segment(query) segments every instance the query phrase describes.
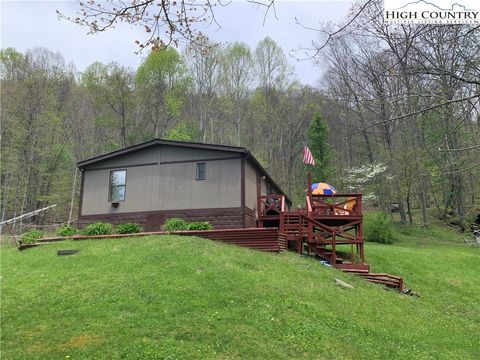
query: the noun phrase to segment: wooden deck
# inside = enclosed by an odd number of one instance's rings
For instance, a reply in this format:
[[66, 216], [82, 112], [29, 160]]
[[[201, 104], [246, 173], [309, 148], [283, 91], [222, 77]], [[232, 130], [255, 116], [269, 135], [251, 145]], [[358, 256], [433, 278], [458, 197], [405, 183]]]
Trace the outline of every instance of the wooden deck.
[[186, 231], [167, 232], [163, 231], [153, 232], [146, 232], [131, 234], [117, 234], [89, 236], [76, 235], [69, 237], [57, 237], [45, 238], [37, 240], [37, 244], [23, 244], [19, 246], [20, 250], [36, 246], [40, 244], [68, 240], [74, 240], [78, 241], [92, 239], [108, 239], [132, 237], [140, 237], [152, 235], [174, 235], [195, 236], [202, 237], [217, 241], [220, 241], [239, 246], [246, 247], [258, 250], [273, 252], [278, 252], [286, 249], [284, 240], [278, 238], [278, 228], [245, 228], [243, 229], [198, 230]]
[[402, 290], [403, 286], [403, 278], [386, 274], [376, 274], [370, 272], [370, 266], [365, 263], [363, 228], [362, 195], [355, 193], [328, 195], [313, 195], [309, 192], [306, 197], [306, 207], [291, 212], [285, 209], [285, 201], [282, 195], [273, 194], [259, 197], [257, 204], [259, 210], [258, 215], [259, 225], [267, 224], [279, 227], [279, 237], [287, 249], [292, 249], [302, 255], [310, 255], [318, 257], [326, 261], [332, 266], [346, 272], [364, 277], [367, 281], [379, 283]]
[[[285, 196], [273, 194], [258, 197], [258, 227], [250, 228], [180, 231], [168, 233], [163, 231], [149, 232], [134, 234], [119, 234], [95, 236], [74, 236], [70, 238], [74, 240], [115, 238], [173, 234], [178, 235], [198, 236], [235, 245], [263, 251], [278, 252], [283, 250], [292, 249], [302, 255], [311, 255], [325, 260], [332, 266], [348, 273], [363, 276], [366, 280], [402, 290], [403, 286], [403, 278], [387, 274], [370, 273], [370, 265], [365, 263], [363, 231], [362, 194], [313, 195], [309, 193], [306, 197], [306, 207], [292, 211], [287, 210], [285, 206]], [[58, 238], [39, 239], [39, 243], [65, 240], [65, 238]], [[20, 245], [20, 249], [31, 247], [37, 245]]]
[[258, 250], [274, 252], [278, 252], [285, 249], [285, 244], [283, 240], [279, 239], [277, 228], [247, 228], [243, 229], [230, 229], [218, 230], [196, 231], [184, 231], [176, 232], [174, 234], [204, 237], [213, 240], [220, 241], [239, 246], [246, 247]]

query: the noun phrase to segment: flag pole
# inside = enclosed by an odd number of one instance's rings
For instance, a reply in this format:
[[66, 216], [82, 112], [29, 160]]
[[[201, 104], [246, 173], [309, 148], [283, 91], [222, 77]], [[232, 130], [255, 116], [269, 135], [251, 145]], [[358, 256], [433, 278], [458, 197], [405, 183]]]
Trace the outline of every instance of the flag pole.
[[311, 199], [312, 188], [311, 190], [312, 182], [312, 175], [310, 169], [308, 172], [308, 194]]

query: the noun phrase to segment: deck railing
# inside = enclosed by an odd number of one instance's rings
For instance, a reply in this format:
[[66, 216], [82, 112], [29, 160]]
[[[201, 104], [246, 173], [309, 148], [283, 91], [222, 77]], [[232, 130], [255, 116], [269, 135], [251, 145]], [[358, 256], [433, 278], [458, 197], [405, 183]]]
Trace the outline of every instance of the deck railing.
[[354, 193], [347, 193], [345, 194], [323, 195], [313, 195], [307, 196], [307, 208], [309, 212], [313, 212], [315, 214], [329, 216], [362, 216], [362, 194]]
[[259, 216], [268, 216], [272, 215], [279, 216], [281, 212], [285, 212], [285, 195], [272, 194], [270, 195], [263, 195], [258, 197], [257, 208], [259, 212]]

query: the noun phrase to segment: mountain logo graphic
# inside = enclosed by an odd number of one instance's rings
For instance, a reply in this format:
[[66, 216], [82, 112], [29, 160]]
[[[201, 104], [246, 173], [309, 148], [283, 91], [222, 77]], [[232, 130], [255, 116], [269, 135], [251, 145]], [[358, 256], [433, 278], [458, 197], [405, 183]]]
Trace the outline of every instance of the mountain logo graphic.
[[398, 8], [392, 10], [401, 10], [408, 7], [410, 5], [423, 4], [432, 6], [438, 10], [443, 11], [455, 11], [455, 6], [459, 7], [463, 9], [463, 11], [475, 11], [475, 9], [472, 9], [468, 8], [464, 5], [460, 4], [456, 2], [451, 4], [450, 8], [443, 8], [432, 2], [424, 0], [419, 0], [415, 1], [412, 1], [408, 2], [404, 5]]

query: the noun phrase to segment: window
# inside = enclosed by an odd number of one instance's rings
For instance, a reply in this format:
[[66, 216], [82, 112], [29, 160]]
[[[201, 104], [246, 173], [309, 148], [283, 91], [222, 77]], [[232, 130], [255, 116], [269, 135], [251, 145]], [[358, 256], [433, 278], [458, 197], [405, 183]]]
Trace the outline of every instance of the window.
[[196, 166], [196, 180], [205, 180], [206, 178], [206, 163], [197, 163]]
[[111, 202], [116, 202], [125, 201], [126, 183], [126, 170], [114, 170], [110, 172], [110, 178], [109, 201]]

